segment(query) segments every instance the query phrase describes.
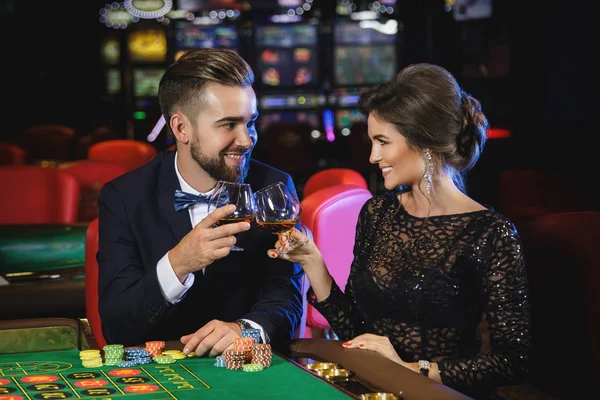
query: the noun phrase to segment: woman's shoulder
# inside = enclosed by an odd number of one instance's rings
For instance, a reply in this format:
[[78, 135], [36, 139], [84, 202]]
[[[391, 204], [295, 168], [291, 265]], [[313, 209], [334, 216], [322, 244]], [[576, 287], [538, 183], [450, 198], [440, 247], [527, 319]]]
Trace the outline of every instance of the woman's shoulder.
[[397, 196], [393, 191], [389, 191], [382, 194], [377, 194], [372, 197], [366, 201], [363, 207], [363, 211], [367, 211], [372, 214], [374, 213], [378, 213], [387, 209], [391, 206], [400, 204], [398, 202]]
[[514, 223], [506, 216], [489, 205], [484, 205], [486, 208], [485, 212], [477, 213], [475, 220], [476, 224], [489, 233], [493, 233], [494, 235], [503, 237], [512, 236], [517, 237], [518, 233]]

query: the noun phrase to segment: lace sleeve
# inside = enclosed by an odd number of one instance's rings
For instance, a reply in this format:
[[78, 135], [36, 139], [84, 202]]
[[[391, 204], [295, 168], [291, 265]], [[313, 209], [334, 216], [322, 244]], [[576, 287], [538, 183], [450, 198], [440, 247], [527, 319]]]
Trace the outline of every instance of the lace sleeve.
[[364, 261], [362, 261], [366, 255], [366, 245], [367, 239], [371, 225], [371, 215], [373, 212], [371, 205], [371, 201], [367, 201], [361, 210], [357, 224], [353, 252], [354, 256], [347, 284], [343, 293], [335, 281], [332, 282], [330, 294], [326, 300], [318, 302], [311, 287], [307, 294], [308, 303], [315, 307], [327, 320], [335, 333], [341, 340], [349, 340], [365, 332], [365, 322], [355, 300], [353, 289], [354, 278], [357, 269], [364, 265]]
[[485, 312], [490, 332], [491, 351], [469, 359], [445, 359], [439, 362], [440, 375], [443, 383], [462, 391], [472, 390], [476, 388], [497, 387], [522, 383], [528, 371], [528, 351], [530, 343], [530, 315], [526, 269], [521, 249], [520, 239], [512, 223], [503, 220], [486, 233], [482, 234], [480, 242], [488, 255], [482, 258], [488, 267], [481, 276], [486, 299]]

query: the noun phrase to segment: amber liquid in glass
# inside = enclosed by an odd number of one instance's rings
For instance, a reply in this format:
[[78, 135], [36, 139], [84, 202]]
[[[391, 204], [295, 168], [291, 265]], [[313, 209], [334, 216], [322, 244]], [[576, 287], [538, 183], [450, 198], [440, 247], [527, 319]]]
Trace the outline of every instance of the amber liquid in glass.
[[295, 227], [298, 222], [297, 220], [282, 220], [280, 221], [258, 222], [257, 221], [257, 225], [262, 229], [270, 233], [274, 234], [278, 234], [290, 230]]
[[238, 217], [228, 218], [224, 218], [217, 221], [216, 225], [220, 226], [223, 225], [241, 222], [245, 222], [250, 223], [254, 220], [255, 216], [254, 215], [250, 215], [248, 216]]

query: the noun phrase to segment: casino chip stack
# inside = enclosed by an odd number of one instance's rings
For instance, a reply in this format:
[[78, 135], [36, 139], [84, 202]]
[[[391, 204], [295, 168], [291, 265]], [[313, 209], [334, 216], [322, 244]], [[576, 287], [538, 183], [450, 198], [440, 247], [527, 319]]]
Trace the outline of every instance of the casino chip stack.
[[259, 372], [263, 370], [265, 368], [260, 364], [256, 364], [250, 363], [248, 364], [244, 364], [242, 368], [244, 372]]
[[233, 346], [233, 350], [238, 351], [243, 351], [245, 354], [245, 363], [249, 363], [252, 358], [252, 354], [251, 349], [254, 344], [254, 339], [250, 337], [241, 337], [234, 340]]
[[166, 351], [162, 351], [162, 355], [165, 356], [170, 356], [173, 360], [184, 359], [186, 358], [185, 352], [184, 354], [183, 351], [179, 350], [164, 350]]
[[272, 361], [272, 350], [270, 344], [256, 344], [252, 346], [252, 355], [251, 364], [258, 364], [266, 368], [270, 366]]
[[222, 355], [225, 361], [225, 367], [230, 370], [242, 370], [244, 364], [246, 359], [246, 351], [240, 350], [226, 350]]
[[226, 367], [226, 365], [225, 361], [224, 356], [220, 355], [222, 356], [217, 356], [215, 359], [215, 364], [213, 364], [217, 367]]
[[162, 354], [162, 350], [163, 350], [165, 346], [165, 342], [163, 341], [150, 341], [145, 343], [147, 345], [146, 346], [145, 350], [149, 353], [151, 357], [161, 356]]
[[103, 347], [104, 356], [105, 360], [105, 365], [110, 366], [115, 366], [124, 360], [124, 349], [123, 345], [119, 344], [110, 344]]
[[246, 337], [250, 337], [254, 339], [254, 344], [258, 344], [259, 343], [261, 338], [259, 329], [243, 329], [241, 333], [242, 338]]
[[254, 344], [250, 341], [243, 340], [253, 338], [240, 338], [234, 340], [234, 348], [230, 350], [226, 350], [222, 355], [215, 358], [215, 367], [224, 367], [230, 370], [242, 370], [246, 372], [259, 372], [271, 365], [272, 357], [272, 352], [270, 344]]
[[83, 367], [88, 368], [94, 368], [101, 367], [103, 364], [101, 355], [100, 350], [81, 350], [80, 353], [80, 358], [82, 362]]
[[153, 361], [159, 364], [170, 364], [175, 363], [175, 360], [169, 355], [161, 355], [159, 356], [155, 356], [153, 357]]
[[125, 349], [125, 358], [126, 362], [133, 363], [133, 365], [124, 365], [127, 366], [134, 366], [138, 364], [147, 364], [153, 361], [151, 356], [149, 352], [145, 349], [141, 347], [129, 347]]

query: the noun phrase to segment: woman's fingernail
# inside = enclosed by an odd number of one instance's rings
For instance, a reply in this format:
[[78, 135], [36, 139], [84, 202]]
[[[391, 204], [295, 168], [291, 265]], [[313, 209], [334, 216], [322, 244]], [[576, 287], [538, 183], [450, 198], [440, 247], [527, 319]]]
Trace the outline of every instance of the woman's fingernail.
[[275, 252], [271, 251], [268, 252], [269, 257], [273, 258], [277, 257], [276, 256]]
[[343, 346], [347, 346], [351, 345], [351, 342], [349, 341], [346, 342], [345, 343], [344, 341]]
[[359, 347], [364, 347], [364, 344], [359, 344]]
[[190, 351], [187, 347], [183, 349], [183, 352], [186, 356]]

